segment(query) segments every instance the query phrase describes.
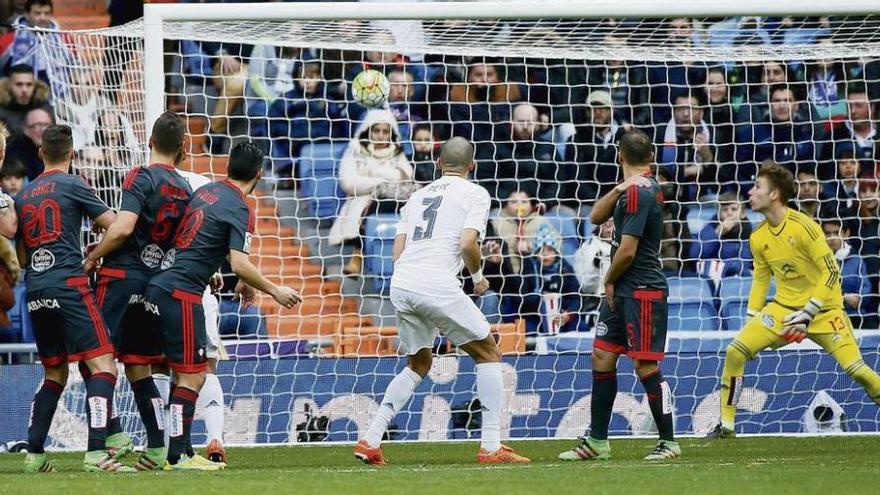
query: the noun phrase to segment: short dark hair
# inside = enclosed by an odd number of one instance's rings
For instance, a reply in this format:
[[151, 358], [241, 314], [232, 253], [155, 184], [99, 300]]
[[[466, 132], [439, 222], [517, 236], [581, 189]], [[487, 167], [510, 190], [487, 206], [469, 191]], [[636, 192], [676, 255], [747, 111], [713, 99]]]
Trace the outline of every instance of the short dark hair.
[[783, 205], [787, 204], [790, 199], [795, 196], [797, 189], [797, 185], [794, 176], [790, 171], [773, 160], [767, 160], [764, 161], [757, 175], [758, 179], [762, 177], [766, 179], [770, 182], [771, 186], [779, 191], [781, 201]]
[[0, 178], [10, 177], [24, 178], [27, 174], [27, 170], [23, 163], [16, 159], [8, 158], [0, 168]]
[[769, 100], [772, 100], [773, 94], [779, 91], [790, 91], [793, 99], [797, 102], [798, 96], [796, 92], [794, 87], [788, 84], [782, 83], [778, 83], [770, 86], [769, 90], [767, 94]]
[[68, 158], [73, 147], [72, 127], [66, 125], [52, 124], [43, 132], [42, 141], [42, 149], [45, 161], [52, 163], [59, 163], [64, 161]]
[[619, 150], [625, 162], [634, 165], [645, 165], [651, 162], [654, 151], [654, 145], [646, 133], [638, 129], [632, 129], [624, 134], [621, 138], [619, 144]]
[[175, 113], [167, 111], [160, 115], [153, 126], [151, 136], [154, 148], [160, 153], [169, 154], [176, 153], [182, 146], [184, 142], [186, 131], [186, 125], [183, 119]]
[[827, 224], [828, 225], [838, 225], [840, 233], [847, 228], [846, 222], [845, 222], [836, 215], [832, 215], [821, 219], [821, 224], [823, 227]]
[[247, 141], [235, 145], [230, 152], [227, 173], [230, 179], [242, 181], [249, 181], [255, 178], [263, 166], [264, 158], [264, 154], [261, 148], [252, 142]]
[[50, 7], [50, 9], [54, 11], [54, 6], [52, 0], [27, 0], [25, 7], [26, 12], [30, 12], [31, 8], [34, 6], [46, 6]]
[[23, 64], [16, 64], [10, 68], [10, 78], [14, 74], [26, 74], [35, 75], [34, 68], [30, 65], [21, 63]]
[[695, 99], [697, 103], [697, 107], [702, 108], [707, 105], [708, 98], [705, 92], [701, 89], [692, 89], [687, 91], [681, 91], [674, 94], [672, 101], [675, 105], [677, 98], [682, 98]]

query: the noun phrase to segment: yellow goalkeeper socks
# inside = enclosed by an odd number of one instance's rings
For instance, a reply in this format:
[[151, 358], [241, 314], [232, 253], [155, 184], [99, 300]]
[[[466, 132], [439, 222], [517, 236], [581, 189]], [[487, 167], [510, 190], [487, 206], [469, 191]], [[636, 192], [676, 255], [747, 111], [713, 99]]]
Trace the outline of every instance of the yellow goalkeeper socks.
[[880, 405], [880, 376], [862, 360], [860, 360], [846, 368], [847, 374], [864, 387], [870, 398]]
[[721, 422], [724, 429], [734, 430], [736, 410], [736, 406], [742, 390], [742, 382], [745, 365], [750, 355], [749, 349], [740, 340], [734, 340], [727, 348], [724, 366], [721, 381]]

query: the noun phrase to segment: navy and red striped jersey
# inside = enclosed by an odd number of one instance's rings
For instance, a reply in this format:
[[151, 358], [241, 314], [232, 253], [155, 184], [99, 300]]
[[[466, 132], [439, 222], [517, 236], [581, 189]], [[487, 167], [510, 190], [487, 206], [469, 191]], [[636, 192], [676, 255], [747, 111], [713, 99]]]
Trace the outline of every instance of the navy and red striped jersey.
[[213, 274], [218, 271], [231, 250], [249, 253], [255, 222], [255, 218], [240, 189], [227, 179], [202, 186], [194, 194], [179, 225], [172, 248], [168, 251], [162, 264], [162, 270], [152, 278], [150, 283], [169, 291], [178, 289], [201, 295]]
[[663, 272], [659, 257], [663, 231], [663, 197], [660, 186], [653, 176], [649, 176], [652, 185], [648, 187], [632, 186], [619, 197], [613, 213], [613, 220], [615, 228], [611, 256], [613, 258], [619, 246], [623, 235], [638, 237], [639, 242], [634, 259], [628, 269], [618, 279], [615, 284], [615, 294], [622, 296], [632, 297], [632, 291], [641, 288], [667, 289], [667, 282]]
[[94, 219], [110, 209], [96, 194], [83, 178], [55, 170], [44, 172], [23, 188], [16, 197], [15, 206], [19, 221], [18, 233], [19, 241], [23, 243], [27, 260], [27, 290], [31, 292], [47, 288], [65, 287], [69, 278], [84, 276], [82, 267], [83, 255], [81, 236], [84, 215]]
[[171, 165], [156, 163], [146, 167], [137, 167], [130, 171], [123, 184], [120, 211], [127, 211], [139, 215], [133, 232], [121, 247], [106, 256], [102, 266], [129, 270], [158, 271], [165, 254], [172, 246], [179, 222], [192, 195], [191, 189], [187, 181]]

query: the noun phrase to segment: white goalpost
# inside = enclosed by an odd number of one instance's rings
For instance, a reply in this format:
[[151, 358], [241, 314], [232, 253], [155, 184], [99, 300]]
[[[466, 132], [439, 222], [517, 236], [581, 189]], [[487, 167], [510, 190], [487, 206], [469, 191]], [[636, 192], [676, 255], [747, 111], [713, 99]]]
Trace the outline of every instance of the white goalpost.
[[[229, 146], [244, 140], [259, 142], [268, 152], [263, 184], [250, 201], [258, 219], [253, 258], [265, 275], [303, 291], [304, 303], [295, 311], [282, 311], [260, 298], [256, 309], [244, 310], [226, 297], [222, 302], [229, 359], [218, 366], [227, 406], [226, 442], [246, 445], [355, 440], [365, 430], [387, 384], [403, 365], [387, 288], [393, 268], [390, 257], [398, 210], [409, 191], [431, 180], [437, 145], [452, 136], [464, 136], [477, 145], [475, 180], [493, 196], [492, 236], [483, 253], [493, 266], [493, 297], [479, 300], [503, 348], [507, 409], [501, 432], [511, 438], [572, 438], [589, 427], [592, 340], [608, 248], [607, 232], [588, 223], [591, 203], [617, 181], [616, 137], [623, 129], [640, 128], [656, 141], [657, 174], [665, 185], [665, 234], [660, 256], [670, 282], [670, 330], [663, 370], [675, 397], [676, 430], [683, 435], [702, 435], [718, 422], [719, 384], [725, 349], [743, 322], [752, 278], [748, 235], [761, 219], [748, 209], [747, 194], [759, 163], [773, 158], [795, 173], [801, 188], [794, 204], [821, 222], [844, 267], [844, 295], [867, 365], [880, 367], [880, 253], [877, 139], [880, 125], [880, 0], [742, 1], [709, 5], [685, 0], [596, 0], [536, 2], [377, 2], [225, 4], [146, 4], [143, 20], [97, 31], [40, 32], [41, 50], [48, 59], [57, 120], [81, 130], [74, 167], [114, 204], [126, 169], [144, 165], [151, 122], [169, 108], [186, 116], [192, 140], [185, 168], [214, 177], [224, 177]], [[879, 407], [820, 349], [809, 342], [762, 353], [747, 366], [737, 425], [746, 434], [879, 433]], [[434, 368], [393, 422], [390, 439], [429, 441], [472, 438], [476, 432], [474, 363], [440, 339]], [[622, 360], [611, 435], [650, 435], [654, 427], [646, 398], [627, 360]], [[82, 386], [74, 381], [60, 404], [50, 443], [58, 449], [84, 444]], [[386, 111], [365, 110], [351, 99], [350, 80], [363, 69], [379, 69], [390, 79], [392, 96]], [[25, 416], [39, 370], [21, 367], [16, 372], [9, 414]], [[124, 383], [117, 402], [127, 430], [142, 437], [131, 393]], [[377, 151], [370, 129], [387, 122], [394, 140], [389, 153]], [[553, 266], [567, 271], [554, 280], [534, 252], [547, 245], [558, 251]], [[548, 323], [550, 301], [558, 301], [571, 316], [561, 329]], [[197, 420], [193, 439], [202, 440], [204, 428]], [[551, 244], [535, 239], [544, 225]], [[9, 425], [8, 437], [22, 432]]]

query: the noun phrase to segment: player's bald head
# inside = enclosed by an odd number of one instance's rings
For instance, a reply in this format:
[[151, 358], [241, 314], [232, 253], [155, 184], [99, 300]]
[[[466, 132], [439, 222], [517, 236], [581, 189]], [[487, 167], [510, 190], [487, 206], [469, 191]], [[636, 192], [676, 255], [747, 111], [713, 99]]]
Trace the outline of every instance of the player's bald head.
[[467, 139], [460, 137], [453, 137], [444, 144], [441, 149], [440, 160], [442, 170], [465, 170], [469, 169], [473, 161], [474, 155], [474, 146]]

